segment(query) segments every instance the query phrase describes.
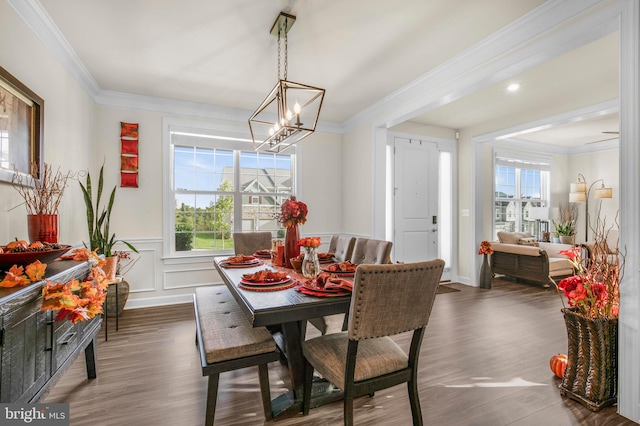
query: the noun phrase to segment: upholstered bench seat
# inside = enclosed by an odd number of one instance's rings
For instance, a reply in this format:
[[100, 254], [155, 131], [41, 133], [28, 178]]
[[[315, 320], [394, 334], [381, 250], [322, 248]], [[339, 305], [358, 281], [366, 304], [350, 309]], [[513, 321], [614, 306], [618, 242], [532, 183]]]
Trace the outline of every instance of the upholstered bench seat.
[[194, 305], [196, 328], [196, 343], [198, 344], [203, 376], [209, 376], [205, 425], [212, 425], [214, 420], [219, 378], [219, 373], [258, 365], [264, 415], [267, 420], [272, 419], [272, 411], [267, 364], [281, 359], [270, 332], [264, 327], [253, 328], [225, 286], [197, 288], [194, 295]]
[[272, 336], [265, 327], [253, 328], [244, 315], [239, 306], [227, 288], [223, 286], [211, 287], [197, 288], [195, 297], [198, 310], [199, 322], [207, 364], [211, 364], [223, 361], [276, 351], [276, 346]]

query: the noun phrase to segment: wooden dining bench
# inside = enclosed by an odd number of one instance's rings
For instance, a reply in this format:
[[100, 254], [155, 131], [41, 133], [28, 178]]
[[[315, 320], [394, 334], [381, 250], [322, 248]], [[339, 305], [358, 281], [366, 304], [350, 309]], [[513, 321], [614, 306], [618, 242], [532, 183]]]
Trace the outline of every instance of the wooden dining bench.
[[205, 425], [213, 425], [216, 406], [219, 377], [219, 373], [258, 365], [263, 408], [266, 420], [272, 419], [272, 411], [267, 363], [279, 360], [280, 355], [269, 331], [263, 327], [253, 328], [244, 315], [239, 306], [225, 286], [197, 288], [194, 295], [194, 305], [196, 329], [196, 343], [198, 344], [203, 376], [208, 376], [208, 387]]

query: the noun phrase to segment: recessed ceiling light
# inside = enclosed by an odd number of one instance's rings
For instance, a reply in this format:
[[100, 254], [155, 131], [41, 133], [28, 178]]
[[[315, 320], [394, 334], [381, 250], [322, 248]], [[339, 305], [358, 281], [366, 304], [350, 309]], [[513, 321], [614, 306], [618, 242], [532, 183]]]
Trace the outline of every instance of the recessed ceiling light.
[[515, 92], [520, 89], [520, 84], [516, 83], [511, 83], [507, 88], [508, 91], [511, 92]]

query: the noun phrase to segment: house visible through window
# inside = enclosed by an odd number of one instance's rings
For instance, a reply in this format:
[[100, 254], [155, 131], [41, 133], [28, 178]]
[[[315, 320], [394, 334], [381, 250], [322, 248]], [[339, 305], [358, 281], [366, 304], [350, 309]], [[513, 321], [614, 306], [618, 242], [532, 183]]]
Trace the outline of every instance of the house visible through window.
[[284, 232], [276, 217], [282, 203], [293, 194], [293, 154], [254, 153], [252, 144], [213, 135], [171, 131], [170, 138], [172, 185], [171, 196], [174, 200], [175, 208], [169, 227], [173, 231], [171, 253], [182, 255], [195, 251], [204, 252], [228, 251], [233, 249], [233, 232], [270, 231], [276, 236]]
[[494, 238], [497, 239], [497, 233], [501, 231], [516, 232], [528, 232], [533, 235], [537, 235], [536, 220], [530, 217], [530, 208], [535, 207], [544, 207], [549, 205], [549, 184], [550, 160], [545, 158], [537, 158], [526, 155], [511, 153], [496, 153], [495, 162], [494, 187]]

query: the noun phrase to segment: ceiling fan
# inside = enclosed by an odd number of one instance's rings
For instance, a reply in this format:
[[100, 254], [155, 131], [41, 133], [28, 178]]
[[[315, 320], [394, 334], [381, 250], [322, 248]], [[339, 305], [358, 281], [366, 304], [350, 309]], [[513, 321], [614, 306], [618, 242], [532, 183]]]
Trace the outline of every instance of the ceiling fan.
[[611, 135], [616, 135], [616, 136], [599, 140], [586, 143], [585, 145], [593, 144], [607, 141], [612, 140], [618, 139], [619, 137], [619, 131], [604, 131], [600, 133]]

